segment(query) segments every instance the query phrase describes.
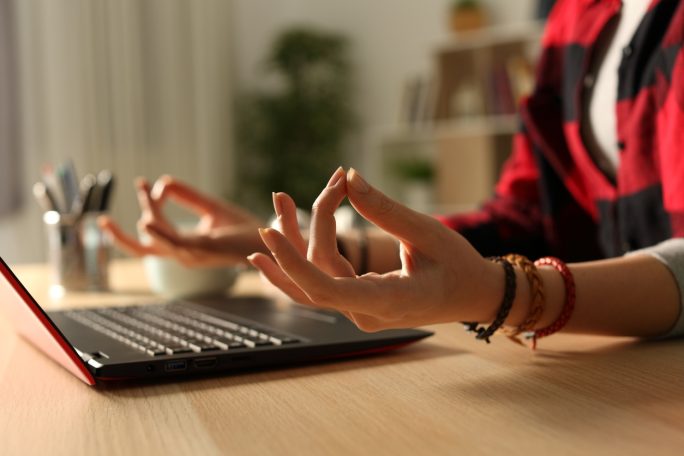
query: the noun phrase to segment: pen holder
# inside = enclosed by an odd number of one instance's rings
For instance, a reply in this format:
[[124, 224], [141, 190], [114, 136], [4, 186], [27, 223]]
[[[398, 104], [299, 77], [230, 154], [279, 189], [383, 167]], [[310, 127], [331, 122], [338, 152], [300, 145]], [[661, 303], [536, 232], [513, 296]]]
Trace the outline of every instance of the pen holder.
[[48, 259], [51, 267], [52, 279], [52, 285], [62, 286], [65, 290], [84, 291], [100, 291], [107, 290], [109, 286], [108, 268], [110, 257], [111, 244], [107, 236], [100, 229], [97, 223], [97, 218], [101, 213], [87, 213], [79, 217], [71, 214], [61, 214], [55, 211], [50, 211], [45, 213], [43, 218], [46, 228], [48, 240]]

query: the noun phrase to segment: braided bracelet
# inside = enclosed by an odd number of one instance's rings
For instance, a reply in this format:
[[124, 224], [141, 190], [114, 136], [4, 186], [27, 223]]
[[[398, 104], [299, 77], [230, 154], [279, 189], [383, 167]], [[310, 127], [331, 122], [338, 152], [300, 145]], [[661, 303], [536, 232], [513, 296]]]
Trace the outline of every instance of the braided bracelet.
[[530, 309], [525, 319], [517, 328], [510, 330], [504, 330], [504, 333], [513, 341], [522, 345], [523, 343], [518, 336], [523, 333], [527, 333], [533, 330], [535, 326], [541, 318], [545, 309], [545, 298], [542, 279], [534, 263], [524, 256], [516, 254], [509, 254], [504, 257], [514, 265], [520, 267], [525, 274], [530, 287], [530, 293], [531, 297], [530, 304]]
[[536, 330], [531, 337], [532, 341], [532, 348], [536, 349], [537, 340], [543, 337], [546, 337], [559, 331], [565, 326], [571, 317], [574, 310], [576, 294], [573, 274], [564, 262], [557, 258], [551, 257], [545, 257], [539, 259], [534, 262], [535, 266], [551, 266], [557, 270], [561, 275], [565, 286], [565, 300], [563, 308], [559, 317], [552, 324], [545, 328]]
[[467, 332], [476, 332], [476, 339], [483, 340], [490, 344], [490, 337], [501, 327], [508, 316], [512, 307], [516, 292], [516, 275], [512, 264], [506, 259], [502, 257], [493, 257], [492, 261], [499, 263], [503, 266], [505, 273], [505, 285], [504, 296], [500, 308], [494, 321], [488, 327], [480, 326], [478, 322], [464, 322]]

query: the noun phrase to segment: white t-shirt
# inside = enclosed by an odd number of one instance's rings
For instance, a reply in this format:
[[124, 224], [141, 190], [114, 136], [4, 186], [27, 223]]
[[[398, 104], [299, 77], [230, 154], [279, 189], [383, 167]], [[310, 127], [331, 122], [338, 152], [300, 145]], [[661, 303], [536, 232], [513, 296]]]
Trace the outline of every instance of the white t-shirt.
[[619, 152], [617, 134], [615, 105], [617, 97], [618, 85], [618, 69], [622, 56], [622, 51], [629, 43], [648, 8], [651, 0], [623, 0], [619, 22], [598, 69], [588, 105], [588, 122], [593, 137], [592, 146], [598, 149], [590, 151], [605, 170], [614, 175], [619, 163]]
[[[614, 33], [595, 74], [585, 114], [588, 118], [589, 131], [585, 133], [590, 135], [585, 141], [596, 161], [604, 171], [615, 176], [619, 163], [619, 150], [617, 136], [616, 114], [615, 110], [618, 86], [618, 70], [622, 57], [622, 51], [629, 43], [648, 8], [651, 0], [623, 0], [620, 18]], [[684, 238], [670, 239], [651, 247], [631, 252], [627, 255], [647, 254], [656, 258], [666, 265], [675, 277], [680, 291], [681, 303], [680, 315], [677, 322], [664, 337], [684, 336]]]

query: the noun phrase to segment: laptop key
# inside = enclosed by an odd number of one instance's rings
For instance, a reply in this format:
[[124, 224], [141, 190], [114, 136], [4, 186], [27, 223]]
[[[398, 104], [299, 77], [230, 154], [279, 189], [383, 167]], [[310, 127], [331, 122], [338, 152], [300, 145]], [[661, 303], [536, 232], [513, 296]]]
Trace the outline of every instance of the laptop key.
[[211, 342], [216, 346], [223, 350], [227, 350], [240, 348], [244, 348], [246, 347], [243, 343], [228, 339], [224, 338], [216, 338]]
[[166, 353], [170, 355], [179, 354], [190, 353], [194, 352], [190, 348], [181, 346], [174, 346], [172, 347], [166, 347]]
[[215, 346], [222, 350], [227, 350], [229, 349], [229, 345], [228, 341], [224, 341], [226, 342], [216, 339], [215, 338], [212, 342]]

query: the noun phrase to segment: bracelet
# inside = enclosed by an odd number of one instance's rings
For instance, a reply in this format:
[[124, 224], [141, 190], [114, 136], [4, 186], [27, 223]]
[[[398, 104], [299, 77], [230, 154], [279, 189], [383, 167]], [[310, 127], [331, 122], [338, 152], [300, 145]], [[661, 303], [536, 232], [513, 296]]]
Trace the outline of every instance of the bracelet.
[[501, 327], [508, 316], [512, 307], [516, 292], [516, 275], [512, 264], [506, 259], [502, 257], [493, 257], [492, 261], [499, 263], [503, 266], [505, 273], [505, 287], [503, 299], [495, 320], [486, 328], [483, 326], [478, 326], [478, 322], [464, 322], [467, 332], [476, 332], [476, 339], [483, 340], [490, 344], [490, 337]]
[[524, 256], [516, 254], [510, 254], [505, 256], [512, 264], [521, 268], [525, 274], [530, 287], [531, 300], [530, 301], [530, 309], [525, 319], [517, 328], [510, 330], [504, 332], [511, 340], [519, 344], [524, 345], [518, 336], [523, 333], [528, 333], [532, 331], [540, 319], [545, 309], [545, 298], [542, 279], [534, 263]]
[[543, 337], [546, 337], [559, 331], [565, 326], [571, 317], [575, 307], [575, 302], [576, 296], [574, 278], [572, 273], [565, 263], [557, 258], [551, 257], [545, 257], [539, 259], [534, 262], [535, 266], [551, 266], [557, 270], [561, 275], [563, 279], [565, 287], [565, 300], [563, 308], [560, 315], [557, 320], [547, 327], [542, 329], [536, 330], [531, 337], [532, 341], [532, 348], [536, 349], [537, 340]]

